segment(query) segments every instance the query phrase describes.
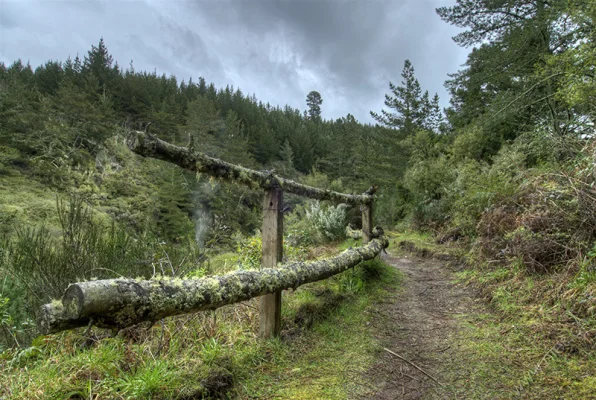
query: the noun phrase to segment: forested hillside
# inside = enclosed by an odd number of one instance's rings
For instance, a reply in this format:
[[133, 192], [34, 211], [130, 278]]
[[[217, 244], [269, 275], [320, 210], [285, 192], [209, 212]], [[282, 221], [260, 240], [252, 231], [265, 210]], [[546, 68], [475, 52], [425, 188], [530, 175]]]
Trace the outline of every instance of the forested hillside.
[[[412, 145], [407, 132], [359, 123], [351, 114], [332, 122], [321, 119], [323, 100], [318, 92], [312, 91], [306, 97], [307, 111], [271, 106], [232, 88], [217, 89], [200, 77], [197, 83], [135, 70], [132, 64], [124, 71], [113, 60], [102, 38], [83, 58], [47, 62], [35, 68], [18, 60], [9, 66], [2, 65], [2, 183], [4, 187], [1, 204], [2, 231], [7, 250], [5, 264], [28, 285], [15, 284], [26, 301], [29, 316], [43, 302], [58, 296], [70, 280], [104, 276], [123, 271], [146, 275], [150, 270], [141, 266], [131, 267], [143, 253], [146, 265], [166, 247], [165, 253], [178, 252], [189, 268], [208, 261], [207, 253], [216, 254], [235, 248], [239, 237], [252, 235], [260, 226], [261, 194], [193, 175], [154, 160], [137, 158], [125, 147], [124, 138], [129, 130], [143, 130], [172, 143], [185, 146], [251, 168], [274, 170], [283, 176], [300, 180], [315, 186], [359, 194], [374, 184], [384, 188], [378, 203], [377, 219], [390, 226], [406, 214], [395, 198], [398, 179], [404, 173]], [[403, 97], [414, 96], [416, 104], [432, 110], [427, 117], [421, 114], [417, 118], [433, 135], [445, 128], [440, 120], [437, 97], [430, 101], [427, 91], [422, 98], [410, 63], [405, 61]], [[54, 239], [65, 246], [55, 265], [67, 262], [63, 277], [50, 286], [47, 281], [52, 267], [36, 267], [32, 251], [50, 251]], [[347, 221], [359, 226], [359, 210], [348, 210], [348, 221], [342, 208], [335, 211], [345, 226], [323, 235], [304, 230], [311, 224], [298, 222], [288, 232], [298, 231], [310, 244], [317, 235], [328, 240], [342, 238]], [[128, 253], [112, 271], [104, 270], [100, 261], [84, 259], [104, 252], [103, 247], [120, 246], [128, 242]], [[297, 221], [336, 210], [329, 206], [310, 208], [291, 196], [287, 201], [295, 209], [292, 218]], [[83, 241], [89, 242], [85, 255], [67, 255], [81, 244], [60, 239], [86, 234], [86, 224], [97, 225], [97, 231]], [[10, 309], [21, 309], [13, 293]], [[109, 235], [104, 244], [95, 236]], [[122, 257], [120, 253], [113, 251], [109, 257]], [[22, 260], [18, 267], [13, 266], [13, 259]], [[181, 256], [185, 252], [191, 252], [195, 258]], [[82, 206], [92, 207], [85, 212], [79, 211]]]
[[[210, 155], [250, 167], [275, 169], [287, 177], [323, 174], [329, 182], [336, 180], [345, 190], [356, 192], [365, 190], [371, 182], [377, 182], [390, 189], [403, 173], [407, 161], [408, 145], [400, 143], [400, 139], [407, 138], [411, 133], [358, 123], [350, 114], [334, 121], [325, 121], [320, 117], [323, 100], [315, 90], [307, 95], [307, 111], [265, 104], [235, 88], [217, 89], [201, 77], [197, 81], [179, 81], [175, 77], [135, 71], [132, 64], [125, 70], [113, 61], [102, 38], [82, 59], [49, 62], [35, 68], [18, 60], [8, 66], [2, 65], [2, 143], [4, 147], [3, 164], [7, 172], [11, 168], [57, 190], [83, 192], [87, 190], [80, 178], [75, 181], [68, 181], [73, 170], [94, 175], [90, 180], [102, 188], [99, 193], [88, 193], [88, 200], [101, 203], [109, 193], [121, 199], [127, 197], [126, 188], [105, 187], [104, 180], [111, 181], [112, 175], [126, 174], [125, 161], [117, 157], [118, 137], [130, 129], [146, 130], [169, 142], [191, 146]], [[138, 174], [137, 179], [168, 179], [178, 190], [165, 189], [154, 194], [161, 199], [158, 212], [166, 215], [165, 209], [178, 209], [192, 217], [192, 193], [198, 185], [182, 178], [177, 182], [166, 167], [162, 174]], [[438, 97], [430, 102], [427, 92], [422, 99], [419, 87], [404, 87], [404, 99], [414, 95], [416, 103], [433, 110], [432, 116], [419, 115], [416, 120], [437, 133], [439, 123], [429, 121], [442, 113], [438, 109]], [[185, 233], [171, 226], [162, 226], [164, 238], [170, 239]], [[414, 80], [412, 65], [406, 62], [403, 85], [411, 85]], [[131, 185], [121, 179], [114, 179], [124, 186]], [[138, 227], [139, 221], [125, 221]], [[209, 202], [205, 207], [210, 209], [215, 206]], [[254, 204], [247, 199], [248, 209]], [[235, 229], [244, 224], [233, 224]]]
[[[375, 124], [359, 122], [350, 114], [332, 121], [320, 117], [326, 100], [315, 90], [305, 94], [305, 110], [264, 103], [237, 87], [216, 88], [207, 77], [189, 79], [136, 70], [132, 60], [127, 67], [115, 63], [103, 38], [84, 55], [33, 66], [19, 59], [0, 69], [0, 349], [25, 347], [38, 335], [32, 319], [38, 306], [59, 296], [72, 280], [120, 276], [153, 276], [169, 267], [174, 275], [209, 273], [221, 255], [238, 249], [240, 255], [233, 262], [258, 265], [260, 244], [254, 235], [261, 226], [261, 193], [195, 176], [166, 163], [134, 156], [124, 144], [129, 130], [146, 131], [166, 141], [254, 169], [269, 170], [310, 185], [350, 193], [362, 193], [373, 184], [380, 186], [374, 212], [375, 223], [392, 230], [429, 232], [437, 243], [465, 249], [465, 280], [480, 287], [496, 308], [513, 318], [549, 320], [549, 332], [539, 332], [573, 353], [585, 354], [596, 339], [596, 129], [596, 3], [592, 0], [458, 0], [456, 5], [437, 8], [439, 18], [463, 30], [453, 40], [469, 50], [466, 63], [445, 82], [450, 94], [449, 107], [441, 109], [439, 96], [421, 87], [409, 59], [388, 85], [384, 110], [370, 110]], [[360, 226], [359, 210], [308, 202], [289, 196], [285, 231], [288, 257], [304, 257], [307, 246], [345, 239], [345, 225]]]

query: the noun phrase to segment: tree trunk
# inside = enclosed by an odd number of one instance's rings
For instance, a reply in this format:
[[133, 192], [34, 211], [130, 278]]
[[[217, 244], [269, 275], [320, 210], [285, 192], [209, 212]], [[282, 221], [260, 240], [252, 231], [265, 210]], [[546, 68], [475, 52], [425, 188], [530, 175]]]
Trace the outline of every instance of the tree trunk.
[[319, 261], [289, 263], [274, 269], [270, 268], [258, 270], [241, 270], [225, 275], [194, 279], [164, 278], [152, 280], [118, 279], [91, 281], [71, 284], [66, 290], [61, 301], [43, 305], [39, 318], [39, 325], [42, 333], [53, 333], [87, 325], [91, 322], [99, 327], [123, 328], [147, 321], [155, 322], [165, 317], [218, 308], [225, 305], [239, 302], [285, 289], [296, 288], [304, 284], [328, 278], [375, 257], [388, 245], [388, 240], [382, 236], [364, 246], [347, 250], [335, 257]]

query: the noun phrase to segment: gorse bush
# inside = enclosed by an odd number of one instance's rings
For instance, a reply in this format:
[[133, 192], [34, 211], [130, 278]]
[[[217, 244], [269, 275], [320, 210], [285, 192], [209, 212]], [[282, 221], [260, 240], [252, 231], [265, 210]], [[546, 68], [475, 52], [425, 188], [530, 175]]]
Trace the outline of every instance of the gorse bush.
[[57, 200], [57, 209], [61, 230], [59, 238], [47, 228], [23, 228], [17, 230], [15, 239], [8, 249], [10, 261], [9, 270], [42, 301], [59, 297], [69, 283], [103, 277], [126, 276], [150, 276], [152, 272], [150, 264], [148, 243], [135, 239], [113, 222], [108, 225], [104, 222], [95, 219], [90, 208], [78, 197], [71, 197], [69, 201]]

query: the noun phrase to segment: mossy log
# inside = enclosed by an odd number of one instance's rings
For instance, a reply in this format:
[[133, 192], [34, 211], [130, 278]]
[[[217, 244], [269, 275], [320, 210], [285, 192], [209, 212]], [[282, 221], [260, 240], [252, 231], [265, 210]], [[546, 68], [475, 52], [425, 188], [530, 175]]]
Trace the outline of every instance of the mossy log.
[[258, 270], [240, 270], [224, 275], [193, 279], [165, 278], [149, 280], [121, 279], [99, 280], [71, 284], [66, 290], [61, 300], [42, 306], [38, 322], [42, 334], [54, 333], [87, 325], [91, 323], [100, 327], [120, 329], [147, 321], [155, 322], [165, 317], [206, 310], [210, 310], [281, 290], [299, 287], [304, 284], [325, 279], [342, 272], [364, 261], [372, 259], [388, 246], [388, 240], [382, 237], [373, 240], [365, 246], [349, 249], [334, 257], [317, 261], [288, 263], [275, 268], [269, 268]]
[[337, 203], [356, 204], [369, 204], [372, 200], [377, 187], [373, 186], [361, 195], [348, 194], [307, 186], [291, 180], [283, 178], [270, 171], [257, 171], [223, 161], [200, 152], [194, 151], [171, 144], [149, 134], [138, 131], [131, 131], [127, 140], [128, 147], [134, 152], [145, 157], [150, 157], [170, 162], [193, 172], [205, 173], [213, 177], [246, 185], [253, 188], [269, 189], [276, 186], [281, 187], [285, 192], [319, 200], [329, 200]]
[[362, 230], [358, 229], [359, 230], [352, 229], [352, 227], [348, 225], [346, 228], [345, 232], [347, 237], [355, 240], [362, 239], [363, 233], [362, 235]]

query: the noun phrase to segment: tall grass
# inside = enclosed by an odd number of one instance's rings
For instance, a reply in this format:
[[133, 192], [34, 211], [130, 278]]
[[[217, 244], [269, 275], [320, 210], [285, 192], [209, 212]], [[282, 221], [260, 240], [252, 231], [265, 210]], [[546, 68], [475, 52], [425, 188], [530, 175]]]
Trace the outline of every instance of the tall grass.
[[87, 206], [81, 197], [72, 196], [66, 200], [57, 199], [56, 207], [60, 228], [58, 232], [46, 227], [18, 227], [13, 233], [0, 239], [0, 299], [4, 299], [0, 311], [6, 313], [0, 336], [0, 345], [6, 346], [27, 344], [38, 333], [34, 322], [37, 310], [43, 304], [60, 297], [70, 283], [87, 280], [123, 277], [141, 277], [148, 278], [155, 274], [168, 275], [182, 275], [196, 265], [198, 252], [191, 242], [183, 251], [168, 246], [154, 238], [147, 236], [135, 237], [113, 221], [104, 219]]

